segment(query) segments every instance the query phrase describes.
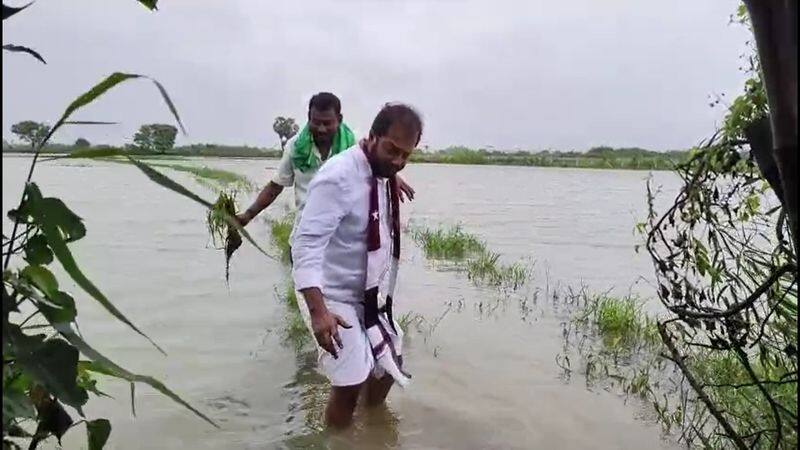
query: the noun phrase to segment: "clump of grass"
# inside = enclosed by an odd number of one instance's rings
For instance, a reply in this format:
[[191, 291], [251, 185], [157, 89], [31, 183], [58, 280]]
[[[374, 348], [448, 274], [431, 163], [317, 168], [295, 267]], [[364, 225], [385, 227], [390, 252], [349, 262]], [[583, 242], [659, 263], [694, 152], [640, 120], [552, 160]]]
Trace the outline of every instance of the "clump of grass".
[[521, 264], [515, 263], [509, 265], [499, 264], [500, 255], [489, 251], [483, 251], [475, 258], [467, 261], [466, 268], [468, 276], [471, 280], [480, 282], [497, 287], [505, 287], [516, 289], [524, 284], [529, 276], [529, 270]]
[[286, 312], [285, 317], [286, 325], [284, 329], [283, 338], [284, 344], [292, 346], [297, 352], [301, 352], [308, 344], [312, 342], [312, 338], [301, 314], [299, 308], [298, 300], [294, 286], [291, 281], [287, 284], [283, 299], [286, 304]]
[[442, 228], [435, 229], [421, 228], [413, 231], [413, 237], [416, 242], [421, 245], [427, 257], [431, 259], [442, 259], [461, 260], [469, 256], [485, 251], [485, 244], [475, 236], [462, 230], [460, 224], [446, 229]]
[[419, 325], [424, 319], [422, 315], [419, 314], [412, 311], [410, 311], [400, 316], [397, 322], [400, 327], [404, 333], [407, 333], [411, 325], [415, 324]]
[[487, 250], [485, 243], [473, 235], [464, 231], [459, 224], [448, 228], [420, 228], [413, 230], [412, 237], [422, 248], [427, 258], [437, 260], [448, 260], [457, 262], [457, 268], [466, 271], [469, 278], [475, 282], [497, 287], [516, 289], [525, 284], [530, 275], [530, 269], [519, 263], [504, 265], [499, 263], [500, 255]]
[[295, 217], [295, 212], [290, 212], [280, 219], [273, 221], [271, 225], [271, 238], [273, 243], [277, 248], [281, 254], [281, 258], [284, 263], [289, 263], [291, 254], [290, 245], [290, 236], [294, 225]]
[[600, 295], [588, 298], [585, 308], [578, 316], [577, 320], [594, 328], [602, 340], [603, 345], [612, 352], [624, 351], [629, 352], [641, 345], [654, 345], [660, 342], [659, 336], [655, 321], [647, 316], [642, 311], [642, 304], [640, 300], [634, 297], [628, 296], [622, 298], [605, 295]]
[[236, 212], [235, 192], [229, 193], [222, 191], [218, 198], [207, 214], [207, 225], [214, 247], [225, 250], [225, 275], [226, 283], [229, 283], [229, 278], [230, 260], [234, 253], [242, 244], [242, 239], [240, 234], [236, 227], [230, 225], [229, 220], [235, 216]]

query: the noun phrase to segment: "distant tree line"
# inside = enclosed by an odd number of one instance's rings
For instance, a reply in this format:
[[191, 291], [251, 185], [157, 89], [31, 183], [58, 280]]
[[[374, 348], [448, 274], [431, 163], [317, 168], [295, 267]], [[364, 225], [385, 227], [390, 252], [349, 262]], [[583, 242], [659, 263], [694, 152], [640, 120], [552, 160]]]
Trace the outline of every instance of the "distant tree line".
[[[585, 152], [544, 150], [536, 152], [522, 150], [508, 151], [493, 149], [474, 149], [462, 146], [452, 146], [441, 150], [429, 151], [425, 148], [412, 156], [412, 162], [460, 164], [484, 164], [559, 167], [601, 168], [658, 170], [670, 169], [687, 158], [688, 151], [675, 151], [659, 152], [636, 147], [615, 148], [608, 146], [594, 147]], [[243, 146], [232, 146], [212, 144], [194, 144], [175, 147], [177, 129], [172, 124], [143, 124], [134, 136], [132, 142], [120, 148], [131, 153], [142, 154], [198, 156], [267, 157], [279, 157], [288, 141], [298, 133], [299, 127], [293, 118], [280, 116], [274, 119], [272, 130], [279, 136], [280, 150]], [[22, 148], [10, 144], [4, 140], [3, 151], [31, 151], [50, 130], [48, 124], [31, 121], [24, 121], [13, 125], [11, 130], [26, 146]], [[47, 144], [43, 151], [49, 153], [67, 153], [76, 149], [91, 147], [91, 143], [83, 138], [78, 138], [73, 145], [61, 144]]]

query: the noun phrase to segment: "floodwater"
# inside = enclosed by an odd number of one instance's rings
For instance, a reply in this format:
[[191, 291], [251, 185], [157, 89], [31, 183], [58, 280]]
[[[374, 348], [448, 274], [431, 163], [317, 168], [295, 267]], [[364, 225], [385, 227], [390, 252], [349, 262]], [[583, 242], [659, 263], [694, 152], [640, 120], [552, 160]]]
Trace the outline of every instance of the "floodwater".
[[[534, 265], [534, 274], [527, 287], [511, 295], [473, 285], [465, 275], [430, 264], [406, 234], [397, 299], [397, 315], [412, 311], [427, 319], [410, 331], [406, 351], [407, 366], [414, 378], [409, 388], [391, 392], [387, 408], [357, 412], [355, 427], [338, 435], [324, 432], [319, 421], [327, 391], [324, 379], [314, 371], [313, 358], [284, 343], [286, 305], [278, 299], [287, 278], [286, 268], [245, 244], [232, 260], [230, 288], [225, 286], [223, 254], [209, 247], [203, 208], [149, 181], [136, 168], [111, 163], [65, 161], [40, 164], [34, 177], [45, 196], [57, 195], [85, 220], [89, 234], [72, 248], [85, 272], [123, 312], [169, 354], [163, 357], [148, 342], [107, 314], [61, 275], [62, 284], [76, 296], [81, 331], [90, 343], [131, 371], [156, 376], [221, 425], [217, 430], [146, 386], [136, 386], [136, 418], [131, 414], [128, 385], [104, 379], [100, 386], [115, 399], [92, 398], [86, 409], [88, 418], [108, 417], [114, 426], [107, 449], [189, 448], [194, 449], [350, 448], [453, 449], [651, 449], [675, 447], [660, 436], [660, 428], [647, 419], [646, 408], [604, 390], [589, 391], [576, 377], [565, 383], [555, 359], [561, 345], [560, 319], [546, 293], [560, 286], [586, 286], [595, 290], [650, 294], [651, 265], [645, 254], [635, 254], [634, 223], [645, 215], [645, 172], [478, 166], [412, 165], [403, 173], [417, 191], [417, 199], [403, 211], [405, 224], [460, 224], [478, 235], [507, 262], [522, 260]], [[30, 159], [3, 156], [3, 211], [16, 206]], [[273, 173], [277, 160], [204, 159], [187, 162], [236, 171], [262, 183]], [[288, 209], [293, 193], [284, 192], [276, 205], [248, 227], [258, 242], [269, 245], [267, 216], [278, 217]], [[64, 448], [86, 448], [84, 431], [78, 427], [65, 436]], [[672, 196], [679, 185], [673, 174], [654, 173], [666, 196]], [[183, 174], [166, 172], [210, 199], [213, 195]], [[255, 195], [238, 199], [244, 207]], [[4, 218], [4, 233], [8, 235], [9, 221]]]

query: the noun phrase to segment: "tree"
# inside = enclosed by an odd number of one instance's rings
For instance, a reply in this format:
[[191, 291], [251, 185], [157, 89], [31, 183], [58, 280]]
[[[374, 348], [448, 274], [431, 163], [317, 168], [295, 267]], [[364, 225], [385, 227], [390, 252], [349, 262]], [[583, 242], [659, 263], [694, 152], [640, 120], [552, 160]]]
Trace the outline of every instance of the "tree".
[[75, 147], [82, 148], [87, 148], [91, 146], [90, 142], [84, 138], [78, 138], [75, 142]]
[[159, 153], [165, 153], [174, 147], [175, 140], [177, 133], [177, 128], [171, 125], [165, 124], [149, 124], [142, 125], [134, 137], [134, 144], [137, 148], [148, 151]]
[[746, 58], [750, 78], [745, 84], [745, 92], [732, 102], [722, 125], [702, 147], [693, 150], [689, 159], [675, 168], [684, 185], [671, 206], [662, 214], [655, 214], [652, 190], [648, 190], [647, 248], [655, 264], [659, 298], [668, 312], [657, 324], [667, 358], [674, 362], [693, 394], [682, 399], [684, 417], [691, 417], [682, 439], [702, 442], [704, 448], [797, 448], [798, 335], [797, 330], [797, 204], [796, 2], [745, 2], [750, 10], [740, 7], [735, 21], [752, 27], [758, 46], [758, 55]]
[[280, 139], [281, 148], [283, 151], [287, 141], [297, 134], [299, 127], [293, 118], [278, 116], [273, 123], [273, 129]]
[[23, 121], [12, 125], [11, 131], [22, 140], [30, 144], [32, 151], [41, 142], [45, 139], [50, 130], [49, 125], [33, 121]]
[[752, 27], [756, 42], [770, 113], [772, 158], [776, 167], [784, 196], [781, 200], [788, 216], [795, 253], [800, 245], [800, 228], [798, 222], [798, 182], [797, 178], [798, 160], [798, 143], [797, 64], [797, 2], [789, 0], [770, 2], [744, 0], [751, 19]]

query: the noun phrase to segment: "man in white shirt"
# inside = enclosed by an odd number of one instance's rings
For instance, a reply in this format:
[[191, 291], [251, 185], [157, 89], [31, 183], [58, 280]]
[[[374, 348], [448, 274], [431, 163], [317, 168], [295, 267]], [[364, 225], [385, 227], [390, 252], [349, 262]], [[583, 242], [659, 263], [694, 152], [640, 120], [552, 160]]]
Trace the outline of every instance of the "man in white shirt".
[[[364, 325], [365, 281], [368, 276], [368, 250], [367, 235], [368, 223], [379, 220], [380, 243], [399, 242], [399, 226], [391, 223], [398, 218], [396, 211], [390, 212], [389, 182], [405, 165], [421, 137], [422, 123], [418, 114], [410, 107], [400, 104], [387, 104], [374, 120], [368, 138], [325, 164], [311, 182], [302, 216], [295, 229], [292, 244], [294, 286], [303, 294], [311, 316], [312, 330], [319, 346], [326, 351], [320, 353], [320, 367], [331, 382], [332, 387], [324, 418], [329, 426], [343, 428], [350, 424], [361, 390], [367, 405], [376, 405], [383, 402], [395, 380], [377, 365]], [[369, 269], [377, 268], [383, 278], [388, 271], [392, 246], [380, 244], [376, 251], [370, 243]], [[378, 203], [370, 214], [373, 203]]]
[[[294, 187], [295, 205], [297, 212], [295, 225], [299, 220], [300, 214], [305, 204], [309, 184], [323, 163], [333, 156], [347, 149], [355, 144], [355, 138], [351, 130], [343, 121], [341, 110], [341, 103], [338, 97], [331, 93], [321, 92], [311, 98], [308, 109], [308, 123], [300, 133], [288, 141], [274, 177], [261, 191], [251, 206], [237, 217], [241, 225], [245, 226], [262, 211], [272, 204], [285, 187]], [[401, 192], [411, 200], [414, 195], [414, 190], [400, 179], [399, 181]]]

